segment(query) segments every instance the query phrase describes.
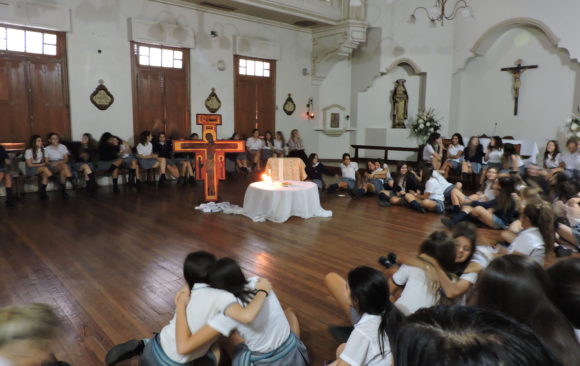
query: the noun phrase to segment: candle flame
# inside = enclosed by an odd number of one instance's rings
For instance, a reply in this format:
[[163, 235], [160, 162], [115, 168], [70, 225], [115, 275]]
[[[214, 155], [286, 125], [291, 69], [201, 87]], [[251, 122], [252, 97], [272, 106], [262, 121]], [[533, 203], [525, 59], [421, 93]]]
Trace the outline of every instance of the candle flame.
[[268, 174], [264, 173], [261, 177], [262, 177], [262, 181], [266, 182], [271, 184], [272, 183], [272, 179]]

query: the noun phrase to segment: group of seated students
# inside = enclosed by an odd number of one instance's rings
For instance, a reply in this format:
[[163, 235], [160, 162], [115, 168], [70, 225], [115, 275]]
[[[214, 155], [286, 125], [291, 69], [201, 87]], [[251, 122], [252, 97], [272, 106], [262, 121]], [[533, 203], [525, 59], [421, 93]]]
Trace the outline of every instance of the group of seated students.
[[[271, 131], [265, 131], [262, 138], [259, 129], [253, 129], [250, 138], [247, 138], [245, 143], [246, 151], [235, 154], [227, 154], [229, 159], [234, 161], [236, 168], [245, 173], [249, 173], [252, 169], [252, 164], [255, 171], [262, 171], [267, 160], [272, 157], [294, 157], [302, 159], [307, 165], [307, 159], [304, 148], [303, 142], [297, 129], [292, 130], [290, 138], [286, 141], [282, 132], [278, 130], [274, 136]], [[238, 132], [234, 132], [229, 140], [242, 140], [242, 136]]]
[[[577, 366], [580, 354], [580, 258], [571, 258], [559, 261], [547, 269], [515, 248], [497, 248], [480, 244], [474, 224], [462, 223], [451, 232], [435, 231], [423, 241], [416, 255], [391, 254], [379, 261], [390, 269], [381, 271], [368, 266], [359, 266], [349, 271], [346, 279], [336, 273], [328, 273], [324, 279], [325, 287], [352, 326], [344, 327], [330, 325], [328, 329], [337, 343], [336, 360], [324, 363], [329, 366], [430, 366], [434, 365]], [[139, 365], [155, 366], [174, 365], [217, 366], [222, 358], [229, 359], [234, 366], [305, 366], [310, 364], [308, 350], [301, 337], [297, 315], [290, 309], [284, 310], [269, 281], [263, 278], [246, 278], [237, 262], [229, 257], [218, 259], [211, 253], [200, 251], [188, 254], [183, 263], [183, 286], [174, 297], [175, 314], [167, 324], [150, 338], [128, 340], [109, 349], [104, 360], [110, 366], [132, 358], [139, 358]], [[16, 366], [38, 364], [46, 359], [39, 357], [49, 354], [59, 326], [59, 319], [47, 305], [0, 308], [0, 360]], [[42, 364], [54, 366], [67, 364], [50, 362]]]

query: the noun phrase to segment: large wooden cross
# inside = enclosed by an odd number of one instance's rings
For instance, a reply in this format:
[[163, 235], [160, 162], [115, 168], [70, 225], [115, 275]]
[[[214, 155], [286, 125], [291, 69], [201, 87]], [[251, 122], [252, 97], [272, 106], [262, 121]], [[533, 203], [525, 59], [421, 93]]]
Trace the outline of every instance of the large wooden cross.
[[519, 92], [521, 85], [521, 75], [525, 70], [538, 68], [538, 65], [522, 66], [523, 61], [519, 58], [515, 63], [516, 67], [510, 67], [502, 68], [501, 71], [507, 71], [511, 73], [513, 77], [513, 84], [512, 88], [514, 99], [514, 115], [518, 116]]
[[222, 124], [221, 115], [209, 114], [197, 114], [196, 119], [197, 125], [202, 125], [202, 140], [185, 140], [173, 141], [173, 147], [175, 152], [195, 152], [196, 166], [195, 172], [197, 180], [204, 180], [204, 189], [205, 201], [218, 201], [218, 192], [219, 180], [224, 180], [226, 176], [225, 171], [225, 153], [245, 152], [245, 145], [244, 141], [228, 140], [217, 140], [217, 135], [216, 130], [218, 125]]

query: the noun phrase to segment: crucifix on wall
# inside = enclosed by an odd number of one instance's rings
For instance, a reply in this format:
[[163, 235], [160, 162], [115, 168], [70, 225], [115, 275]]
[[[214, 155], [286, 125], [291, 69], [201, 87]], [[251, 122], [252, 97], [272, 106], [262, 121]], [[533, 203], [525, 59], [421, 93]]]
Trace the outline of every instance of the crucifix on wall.
[[521, 74], [525, 71], [529, 69], [535, 69], [539, 67], [536, 65], [522, 66], [523, 61], [519, 58], [515, 63], [516, 67], [510, 67], [502, 68], [501, 71], [506, 71], [511, 73], [513, 78], [513, 84], [512, 89], [514, 100], [514, 115], [518, 116], [519, 92], [521, 85]]
[[197, 114], [197, 124], [203, 126], [202, 135], [203, 140], [187, 140], [173, 141], [174, 149], [175, 152], [194, 152], [196, 161], [196, 180], [205, 180], [204, 191], [205, 201], [218, 201], [218, 188], [219, 180], [225, 180], [225, 153], [241, 152], [245, 152], [245, 145], [244, 141], [224, 140], [217, 140], [217, 135], [216, 130], [218, 125], [221, 125], [221, 115], [209, 114]]

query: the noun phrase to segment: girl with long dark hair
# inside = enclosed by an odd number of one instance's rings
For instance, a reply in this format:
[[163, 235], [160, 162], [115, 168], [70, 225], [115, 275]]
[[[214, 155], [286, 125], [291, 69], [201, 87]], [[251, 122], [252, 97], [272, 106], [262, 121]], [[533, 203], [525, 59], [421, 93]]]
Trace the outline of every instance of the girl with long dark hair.
[[483, 184], [487, 170], [487, 169], [492, 168], [496, 168], [498, 172], [502, 169], [502, 165], [501, 160], [503, 153], [503, 142], [500, 136], [493, 136], [490, 140], [487, 147], [485, 149], [485, 153], [484, 157], [485, 167], [484, 174], [482, 174], [480, 180], [480, 184]]
[[158, 182], [159, 185], [163, 185], [165, 183], [166, 179], [165, 175], [167, 162], [165, 158], [159, 156], [153, 152], [153, 146], [152, 141], [153, 137], [150, 131], [143, 131], [139, 137], [139, 142], [136, 148], [137, 152], [137, 156], [140, 166], [145, 170], [154, 169], [159, 168], [160, 174]]
[[543, 266], [546, 253], [554, 251], [554, 216], [550, 205], [544, 201], [540, 203], [530, 204], [526, 205], [521, 216], [522, 231], [519, 232], [509, 248], [514, 253], [529, 256]]
[[271, 131], [267, 130], [264, 134], [264, 138], [263, 140], [264, 142], [260, 155], [262, 162], [266, 162], [269, 158], [274, 156], [274, 139]]
[[561, 156], [558, 142], [555, 140], [549, 140], [546, 145], [543, 162], [544, 174], [548, 176], [548, 179], [552, 177], [556, 173], [563, 170]]
[[284, 157], [285, 155], [287, 145], [283, 134], [281, 131], [277, 131], [275, 135], [274, 144], [274, 156], [279, 157]]
[[[439, 179], [434, 175], [439, 174], [431, 167], [427, 167], [423, 173], [423, 178], [425, 182], [424, 192], [422, 194], [418, 193], [411, 193], [409, 192], [405, 194], [404, 198], [409, 204], [411, 208], [421, 213], [428, 211], [434, 212], [440, 214], [444, 212], [445, 208], [445, 195], [450, 193], [454, 186], [447, 183], [447, 187], [444, 187]], [[450, 188], [449, 192], [446, 191]]]
[[97, 153], [97, 143], [89, 132], [82, 135], [81, 141], [71, 143], [71, 153], [73, 160], [72, 166], [74, 171], [80, 172], [84, 175], [86, 182], [86, 188], [89, 193], [94, 193], [97, 187], [94, 175], [94, 171], [96, 166], [96, 162], [98, 158]]
[[379, 194], [379, 205], [383, 206], [398, 205], [402, 205], [406, 204], [405, 198], [404, 198], [407, 193], [416, 194], [420, 192], [420, 184], [416, 177], [409, 168], [407, 162], [399, 162], [397, 166], [397, 172], [394, 178], [391, 182], [393, 185], [392, 190], [382, 190]]
[[440, 169], [442, 158], [443, 147], [443, 143], [440, 133], [434, 132], [430, 134], [422, 152], [422, 158], [425, 164], [432, 167], [437, 170]]
[[252, 129], [252, 135], [246, 141], [246, 148], [249, 161], [253, 162], [257, 170], [257, 171], [261, 171], [261, 165], [262, 161], [261, 157], [261, 153], [264, 146], [264, 140], [260, 138], [260, 133], [258, 129]]
[[510, 143], [504, 144], [503, 154], [501, 160], [502, 164], [502, 168], [500, 169], [500, 173], [508, 173], [513, 172], [517, 173], [521, 176], [525, 174], [525, 168], [523, 160], [519, 153], [516, 150], [515, 146]]
[[[299, 338], [300, 332], [298, 321], [294, 313], [290, 310], [284, 311], [274, 292], [269, 288], [263, 288], [256, 277], [247, 280], [236, 261], [230, 258], [222, 258], [211, 267], [209, 282], [213, 288], [228, 291], [236, 297], [237, 301], [236, 306], [244, 306], [247, 313], [257, 312], [253, 318], [247, 317], [246, 321], [232, 318], [228, 311], [209, 320], [208, 325], [195, 334], [189, 334], [180, 328], [180, 324], [187, 326], [181, 311], [177, 313], [178, 330], [177, 337], [178, 346], [184, 351], [188, 351], [190, 346], [208, 338], [218, 337], [219, 333], [225, 336], [229, 336], [235, 350], [231, 357], [233, 366], [265, 365], [280, 366], [305, 366], [309, 364], [307, 349]], [[257, 306], [256, 299], [264, 303], [262, 308]], [[237, 330], [237, 334], [230, 336], [233, 329]]]
[[554, 303], [567, 318], [574, 329], [578, 341], [580, 342], [580, 311], [577, 310], [580, 309], [580, 258], [569, 258], [558, 262], [551, 266], [547, 271], [551, 279], [554, 286], [554, 291], [552, 297]]
[[166, 169], [169, 173], [172, 176], [178, 180], [178, 184], [182, 184], [183, 180], [179, 172], [176, 161], [173, 155], [173, 145], [171, 140], [169, 140], [164, 132], [158, 134], [157, 141], [153, 145], [153, 151], [157, 156], [166, 160]]
[[463, 139], [460, 133], [453, 134], [451, 140], [451, 144], [447, 148], [447, 158], [441, 169], [445, 178], [447, 178], [450, 170], [460, 170], [462, 166], [464, 159], [463, 155], [465, 149]]
[[48, 180], [52, 175], [52, 173], [48, 167], [48, 160], [46, 156], [41, 137], [38, 135], [32, 135], [30, 139], [26, 150], [24, 156], [26, 164], [26, 176], [40, 176], [39, 195], [42, 200], [47, 200], [48, 196], [46, 192]]
[[109, 132], [104, 132], [99, 140], [98, 149], [99, 157], [98, 170], [106, 172], [111, 174], [114, 193], [120, 193], [118, 186], [118, 181], [119, 169], [123, 163], [123, 159], [119, 155], [119, 147], [116, 142], [115, 137]]
[[311, 153], [309, 156], [307, 165], [306, 166], [307, 180], [311, 181], [317, 184], [319, 190], [322, 190], [324, 186], [323, 174], [325, 169], [324, 165], [320, 162], [317, 154]]
[[[70, 152], [66, 146], [60, 143], [60, 136], [53, 132], [48, 135], [49, 145], [46, 146], [44, 151], [48, 160], [48, 167], [54, 174], [58, 174], [60, 184], [61, 196], [66, 199], [68, 196], [66, 192], [66, 181], [72, 179], [72, 174], [69, 163]], [[85, 173], [93, 173], [88, 166], [84, 170]]]
[[576, 340], [572, 327], [566, 318], [551, 301], [551, 297], [554, 291], [553, 285], [546, 271], [535, 261], [531, 258], [519, 255], [507, 255], [494, 259], [482, 273], [476, 286], [475, 305], [499, 311], [529, 326], [560, 362], [565, 366], [576, 366], [580, 357], [580, 345]]

